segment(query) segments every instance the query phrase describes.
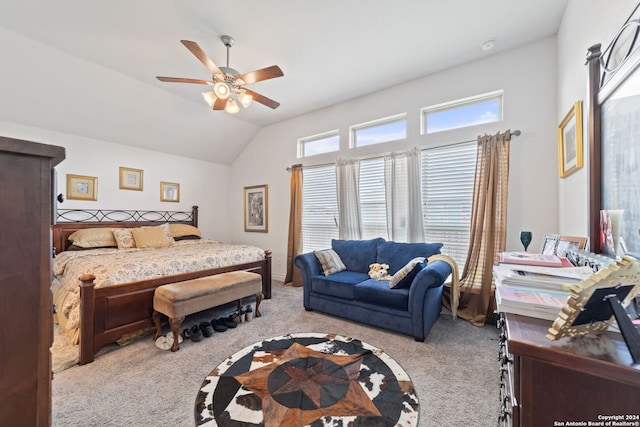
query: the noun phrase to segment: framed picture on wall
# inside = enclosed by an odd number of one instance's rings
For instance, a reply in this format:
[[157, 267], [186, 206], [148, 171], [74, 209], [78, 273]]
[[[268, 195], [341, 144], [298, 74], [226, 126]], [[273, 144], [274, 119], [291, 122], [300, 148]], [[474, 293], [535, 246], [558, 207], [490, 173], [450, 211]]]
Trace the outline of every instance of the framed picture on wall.
[[244, 228], [246, 232], [268, 232], [268, 185], [260, 185], [256, 186], [244, 187]]
[[86, 176], [67, 174], [67, 199], [72, 200], [84, 200], [97, 201], [97, 177]]
[[180, 202], [180, 183], [162, 182], [160, 184], [160, 200], [163, 202]]
[[583, 167], [583, 147], [582, 124], [582, 101], [577, 101], [571, 108], [561, 123], [558, 128], [558, 147], [559, 177], [564, 178]]
[[143, 170], [123, 167], [119, 167], [119, 171], [120, 169], [119, 188], [122, 189], [143, 191]]

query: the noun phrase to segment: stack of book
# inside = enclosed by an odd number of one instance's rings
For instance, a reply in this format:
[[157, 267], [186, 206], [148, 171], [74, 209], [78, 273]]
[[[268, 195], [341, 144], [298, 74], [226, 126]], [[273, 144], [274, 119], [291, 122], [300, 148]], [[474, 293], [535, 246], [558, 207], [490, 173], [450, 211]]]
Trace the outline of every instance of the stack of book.
[[533, 254], [524, 252], [506, 252], [500, 254], [500, 264], [493, 268], [496, 285], [496, 293], [497, 311], [517, 314], [550, 320], [555, 320], [561, 310], [566, 304], [571, 286], [588, 278], [594, 273], [590, 267], [574, 267], [566, 259], [552, 255]]

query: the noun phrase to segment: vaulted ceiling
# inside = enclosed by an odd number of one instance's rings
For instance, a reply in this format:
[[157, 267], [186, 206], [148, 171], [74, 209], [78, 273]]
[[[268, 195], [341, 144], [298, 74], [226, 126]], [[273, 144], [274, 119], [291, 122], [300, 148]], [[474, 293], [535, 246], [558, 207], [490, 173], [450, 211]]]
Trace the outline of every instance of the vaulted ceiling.
[[[231, 163], [262, 127], [389, 87], [548, 36], [556, 34], [568, 0], [250, 0], [232, 1], [208, 0], [120, 0], [98, 1], [74, 0], [0, 0], [0, 120], [227, 164]], [[212, 75], [179, 41], [183, 39], [196, 41], [218, 66], [226, 66], [226, 49], [219, 37], [231, 34], [237, 43], [230, 51], [230, 66], [243, 73], [276, 64], [284, 71], [284, 77], [252, 84], [249, 88], [281, 103], [276, 111], [256, 103], [234, 115], [211, 110], [200, 95], [207, 86], [158, 82], [155, 75], [208, 79]], [[485, 52], [479, 47], [486, 39], [495, 39], [495, 48]]]

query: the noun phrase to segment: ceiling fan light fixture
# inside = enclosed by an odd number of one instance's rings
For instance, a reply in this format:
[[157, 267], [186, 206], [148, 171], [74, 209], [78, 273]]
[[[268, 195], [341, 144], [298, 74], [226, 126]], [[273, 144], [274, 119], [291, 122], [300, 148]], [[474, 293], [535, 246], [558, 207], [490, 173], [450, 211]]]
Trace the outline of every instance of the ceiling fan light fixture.
[[239, 101], [243, 106], [244, 108], [248, 108], [252, 102], [253, 98], [252, 96], [248, 94], [243, 90], [242, 92], [239, 92], [237, 96]]
[[229, 97], [230, 93], [230, 89], [228, 85], [224, 82], [219, 82], [214, 83], [214, 94], [215, 94], [217, 98], [223, 99], [227, 99]]
[[230, 114], [235, 114], [239, 112], [239, 108], [236, 102], [231, 98], [229, 98], [226, 104], [225, 111]]
[[202, 95], [205, 100], [209, 105], [211, 108], [214, 105], [217, 98], [214, 91], [209, 91], [211, 92], [203, 92]]

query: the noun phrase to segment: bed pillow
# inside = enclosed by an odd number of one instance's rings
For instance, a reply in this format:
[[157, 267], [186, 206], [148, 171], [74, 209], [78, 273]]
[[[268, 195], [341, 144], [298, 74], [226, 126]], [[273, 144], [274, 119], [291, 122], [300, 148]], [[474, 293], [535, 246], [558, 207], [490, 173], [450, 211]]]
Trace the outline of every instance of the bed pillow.
[[[65, 251], [83, 251], [99, 249], [103, 249], [105, 247], [83, 247], [72, 244], [66, 248]], [[106, 247], [109, 248], [111, 247]]]
[[174, 237], [174, 241], [179, 242], [177, 241], [194, 240], [201, 240], [201, 236], [195, 235], [188, 235], [184, 236]]
[[389, 282], [390, 289], [397, 289], [410, 287], [413, 280], [418, 273], [425, 265], [425, 257], [416, 257], [411, 260], [403, 267], [394, 274]]
[[339, 256], [335, 251], [331, 249], [319, 251], [314, 251], [314, 254], [321, 264], [323, 269], [324, 275], [328, 276], [335, 273], [346, 270], [346, 268]]
[[117, 247], [118, 246], [113, 233], [114, 228], [88, 228], [75, 231], [67, 238], [74, 245], [83, 248]]
[[135, 242], [135, 246], [139, 248], [161, 248], [170, 246], [174, 243], [174, 239], [171, 237], [168, 224], [164, 224], [159, 226], [146, 226], [132, 229], [133, 238]]
[[169, 224], [169, 228], [171, 236], [173, 237], [175, 241], [188, 240], [201, 239], [201, 233], [199, 229], [191, 225], [185, 224]]
[[118, 229], [114, 229], [113, 234], [117, 243], [118, 249], [125, 249], [132, 248], [136, 247], [134, 239], [132, 233], [132, 229], [126, 228], [122, 228]]

